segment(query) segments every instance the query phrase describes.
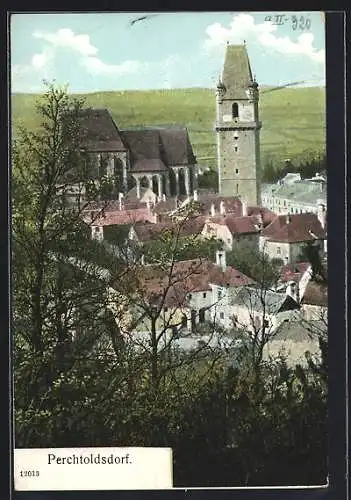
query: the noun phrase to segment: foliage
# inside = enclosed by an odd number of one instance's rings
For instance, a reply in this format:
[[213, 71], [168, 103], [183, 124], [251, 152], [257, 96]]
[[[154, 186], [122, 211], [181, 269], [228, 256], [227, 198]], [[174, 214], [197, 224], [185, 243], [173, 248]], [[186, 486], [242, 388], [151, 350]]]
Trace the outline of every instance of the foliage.
[[237, 242], [233, 250], [227, 253], [227, 263], [253, 279], [261, 285], [268, 288], [274, 285], [277, 281], [279, 275], [278, 270], [279, 266], [270, 260], [268, 256], [251, 244], [247, 242]]
[[320, 248], [318, 244], [317, 245], [310, 242], [305, 244], [302, 250], [301, 260], [307, 260], [311, 265], [312, 275], [312, 279], [317, 282], [327, 284], [328, 279], [327, 278], [327, 271], [325, 266], [322, 261], [320, 253]]
[[275, 162], [269, 159], [264, 165], [262, 175], [262, 182], [274, 183], [285, 176], [288, 173], [299, 173], [302, 179], [314, 177], [317, 173], [325, 175], [327, 170], [326, 155], [324, 152], [319, 152], [308, 150], [304, 150], [293, 162], [288, 161], [284, 164], [281, 162]]
[[206, 171], [201, 175], [198, 176], [198, 184], [200, 189], [204, 189], [213, 190], [214, 192], [218, 192], [218, 174], [216, 170], [212, 169]]
[[160, 260], [162, 258], [169, 258], [173, 257], [175, 261], [189, 260], [194, 259], [201, 258], [213, 260], [216, 250], [220, 249], [223, 244], [214, 238], [203, 240], [198, 235], [184, 236], [179, 238], [178, 243], [174, 250], [174, 235], [172, 231], [165, 231], [160, 238], [150, 240], [143, 245], [143, 252], [145, 256], [145, 261], [147, 262]]

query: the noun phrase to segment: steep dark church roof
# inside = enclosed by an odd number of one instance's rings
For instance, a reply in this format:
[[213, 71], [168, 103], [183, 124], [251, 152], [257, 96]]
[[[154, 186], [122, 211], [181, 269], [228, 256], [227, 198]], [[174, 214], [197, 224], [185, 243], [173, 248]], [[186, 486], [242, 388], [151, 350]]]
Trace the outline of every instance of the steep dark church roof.
[[187, 128], [176, 128], [174, 127], [169, 129], [160, 129], [159, 134], [160, 132], [161, 139], [167, 160], [167, 164], [170, 166], [194, 164], [196, 163], [196, 159], [193, 153], [192, 147], [190, 143]]
[[126, 151], [126, 148], [123, 142], [119, 131], [110, 113], [107, 109], [84, 109], [79, 111], [78, 116], [79, 123], [80, 145], [82, 148], [92, 152], [101, 152]]
[[158, 130], [125, 130], [121, 131], [125, 143], [130, 151], [131, 171], [137, 172], [152, 171], [163, 171], [167, 169], [163, 160], [164, 156]]
[[167, 166], [188, 165], [196, 162], [186, 128], [175, 128], [163, 129], [131, 130], [125, 130], [120, 132], [126, 145], [127, 145], [131, 153], [131, 172], [157, 171], [165, 171]]
[[249, 85], [253, 81], [251, 69], [246, 47], [245, 45], [227, 45], [226, 49], [225, 60], [222, 75], [222, 81], [226, 89], [224, 99], [247, 99], [246, 91]]

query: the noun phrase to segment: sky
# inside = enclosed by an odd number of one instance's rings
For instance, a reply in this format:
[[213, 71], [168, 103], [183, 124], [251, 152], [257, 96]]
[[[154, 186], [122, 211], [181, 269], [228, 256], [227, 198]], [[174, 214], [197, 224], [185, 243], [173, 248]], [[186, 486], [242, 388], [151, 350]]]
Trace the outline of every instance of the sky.
[[39, 92], [43, 90], [43, 79], [67, 85], [71, 92], [83, 92], [160, 89], [196, 87], [213, 88], [218, 81], [223, 64], [224, 51], [227, 43], [238, 44], [246, 43], [252, 69], [259, 84], [277, 86], [296, 82], [300, 85], [325, 86], [325, 42], [324, 15], [319, 12], [196, 12], [152, 13], [148, 18], [130, 23], [147, 14], [143, 13], [83, 13], [19, 13], [11, 15], [11, 92]]

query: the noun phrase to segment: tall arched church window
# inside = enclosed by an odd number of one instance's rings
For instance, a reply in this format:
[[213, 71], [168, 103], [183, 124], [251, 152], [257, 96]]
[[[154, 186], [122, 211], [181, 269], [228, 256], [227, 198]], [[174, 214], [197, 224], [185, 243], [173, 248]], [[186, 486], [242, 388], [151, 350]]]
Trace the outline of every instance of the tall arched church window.
[[239, 115], [238, 103], [233, 103], [232, 108], [232, 116], [233, 118], [237, 118]]

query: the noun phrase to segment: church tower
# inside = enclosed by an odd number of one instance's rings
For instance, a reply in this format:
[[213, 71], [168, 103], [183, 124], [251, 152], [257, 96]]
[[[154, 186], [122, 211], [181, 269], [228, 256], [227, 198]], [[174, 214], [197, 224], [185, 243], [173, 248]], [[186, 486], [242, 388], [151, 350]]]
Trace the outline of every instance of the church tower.
[[259, 96], [258, 85], [252, 76], [246, 45], [227, 45], [223, 71], [216, 90], [216, 125], [219, 192], [222, 196], [238, 196], [249, 205], [260, 205], [260, 140], [259, 136], [261, 125], [258, 107]]

